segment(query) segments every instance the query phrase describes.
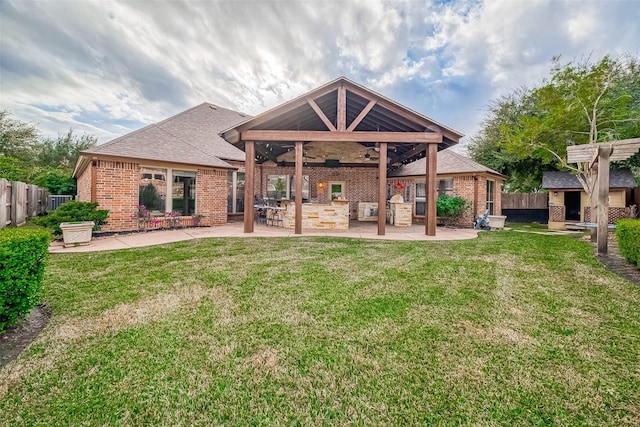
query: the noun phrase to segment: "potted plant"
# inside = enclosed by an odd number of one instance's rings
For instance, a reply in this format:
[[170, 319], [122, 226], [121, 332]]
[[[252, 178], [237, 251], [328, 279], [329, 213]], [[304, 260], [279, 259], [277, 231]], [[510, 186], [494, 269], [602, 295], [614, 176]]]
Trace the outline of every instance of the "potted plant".
[[500, 229], [504, 228], [505, 220], [506, 220], [506, 216], [502, 215], [490, 215], [488, 216], [489, 226], [492, 228]]
[[64, 244], [65, 247], [83, 245], [87, 245], [90, 243], [92, 236], [92, 231], [95, 224], [93, 221], [73, 221], [71, 222], [64, 222], [59, 225], [62, 232]]
[[105, 224], [108, 216], [108, 210], [97, 210], [98, 203], [94, 203], [72, 201], [68, 201], [59, 206], [56, 210], [49, 212], [46, 216], [38, 217], [33, 221], [37, 224], [46, 227], [52, 230], [54, 236], [58, 236], [62, 233], [65, 246], [73, 245], [86, 244], [90, 242], [92, 235], [92, 230], [99, 230], [101, 225]]

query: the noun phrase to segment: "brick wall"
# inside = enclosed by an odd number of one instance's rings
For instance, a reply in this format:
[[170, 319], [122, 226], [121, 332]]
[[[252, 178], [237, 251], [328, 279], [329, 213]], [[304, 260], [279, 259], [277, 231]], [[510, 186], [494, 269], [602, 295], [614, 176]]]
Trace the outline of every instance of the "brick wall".
[[218, 225], [227, 223], [227, 170], [209, 169], [198, 169], [196, 177], [196, 212], [203, 216], [201, 225]]
[[83, 202], [91, 202], [91, 165], [89, 164], [82, 173], [77, 179], [77, 191], [76, 200]]
[[[457, 175], [452, 177], [438, 176], [438, 180], [447, 178], [453, 180], [453, 188], [452, 195], [461, 197], [468, 201], [472, 204], [472, 210], [455, 225], [464, 226], [472, 226], [474, 220], [476, 215], [483, 215], [486, 210], [486, 178], [481, 176], [476, 179], [471, 175]], [[399, 179], [405, 185], [405, 189], [401, 191], [404, 197], [406, 202], [413, 203], [415, 194], [415, 186], [416, 182], [424, 182], [424, 177], [405, 177]], [[496, 179], [495, 183], [494, 206], [494, 215], [501, 215], [501, 181]], [[424, 223], [424, 216], [416, 217], [414, 215], [413, 223]], [[390, 179], [390, 185], [398, 181], [397, 177], [396, 179]], [[475, 186], [477, 186], [477, 199], [475, 199]]]
[[[109, 210], [108, 223], [103, 226], [102, 231], [108, 231], [133, 230], [138, 228], [137, 220], [129, 218], [136, 210], [139, 200], [140, 167], [137, 163], [97, 160], [97, 171], [96, 194], [99, 208]], [[196, 177], [196, 212], [204, 216], [200, 224], [204, 225], [226, 224], [227, 220], [227, 170], [198, 169]], [[78, 198], [82, 201], [91, 201], [91, 167], [87, 168], [78, 178]]]
[[[102, 160], [97, 160], [96, 200], [99, 204], [99, 208], [109, 210], [109, 217], [106, 225], [102, 226], [102, 231], [132, 230], [137, 228], [137, 222], [129, 218], [134, 212], [138, 203], [138, 197], [139, 167], [137, 163]], [[85, 172], [90, 172], [90, 166]]]

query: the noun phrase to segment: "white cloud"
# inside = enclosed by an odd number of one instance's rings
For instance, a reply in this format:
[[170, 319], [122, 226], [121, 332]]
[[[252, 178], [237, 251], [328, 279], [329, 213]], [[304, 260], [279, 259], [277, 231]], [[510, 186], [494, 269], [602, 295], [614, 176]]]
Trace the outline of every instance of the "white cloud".
[[205, 100], [254, 115], [338, 77], [344, 75], [466, 134], [476, 130], [482, 115], [481, 109], [493, 98], [524, 84], [536, 83], [547, 73], [551, 57], [560, 53], [567, 59], [591, 54], [596, 58], [605, 54], [636, 50], [640, 35], [638, 10], [633, 1], [602, 2], [597, 0], [579, 2], [552, 0], [523, 1], [505, 0], [440, 2], [428, 0], [276, 1], [237, 1], [191, 2], [177, 1], [129, 2], [125, 1], [49, 2], [0, 1], [0, 108], [10, 108], [18, 118], [38, 123], [44, 134], [64, 133], [69, 126], [99, 135], [101, 141], [169, 116]]

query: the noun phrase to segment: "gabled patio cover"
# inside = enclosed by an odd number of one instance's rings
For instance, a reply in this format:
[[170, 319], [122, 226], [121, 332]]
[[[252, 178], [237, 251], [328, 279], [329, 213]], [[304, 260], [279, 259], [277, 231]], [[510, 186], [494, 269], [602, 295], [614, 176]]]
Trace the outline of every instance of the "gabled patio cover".
[[[426, 157], [427, 209], [425, 232], [431, 236], [435, 235], [436, 223], [436, 185], [437, 151], [456, 145], [463, 135], [428, 118], [345, 78], [341, 77], [316, 89], [224, 131], [220, 134], [224, 139], [246, 152], [246, 183], [254, 183], [255, 165], [270, 161], [277, 162], [277, 157], [295, 147], [295, 196], [296, 212], [302, 212], [302, 190], [303, 147], [306, 142], [341, 142], [347, 144], [358, 144], [379, 149], [378, 235], [384, 235], [386, 214], [386, 177], [388, 169]], [[253, 204], [249, 202], [245, 204], [244, 229], [247, 233], [253, 232]], [[254, 201], [253, 185], [245, 185], [245, 200]], [[296, 215], [295, 234], [301, 234], [302, 224], [301, 215]]]

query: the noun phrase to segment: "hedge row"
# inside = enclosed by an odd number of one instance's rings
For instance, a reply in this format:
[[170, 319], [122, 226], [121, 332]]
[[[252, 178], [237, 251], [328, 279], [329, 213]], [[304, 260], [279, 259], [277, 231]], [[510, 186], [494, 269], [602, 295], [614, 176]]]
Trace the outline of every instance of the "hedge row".
[[631, 263], [640, 266], [640, 219], [621, 219], [616, 224], [616, 237], [620, 253]]
[[51, 235], [48, 231], [37, 229], [11, 228], [0, 229], [0, 333], [4, 332], [7, 327], [17, 322], [20, 318], [29, 313], [38, 302]]

